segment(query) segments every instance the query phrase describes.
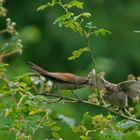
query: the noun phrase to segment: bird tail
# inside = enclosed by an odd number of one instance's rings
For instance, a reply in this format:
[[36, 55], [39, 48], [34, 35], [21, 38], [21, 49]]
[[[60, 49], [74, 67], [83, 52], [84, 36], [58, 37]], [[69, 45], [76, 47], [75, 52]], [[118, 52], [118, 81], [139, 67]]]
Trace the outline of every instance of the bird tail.
[[47, 76], [48, 74], [48, 72], [35, 64], [31, 62], [27, 62], [31, 65], [32, 70], [43, 76]]

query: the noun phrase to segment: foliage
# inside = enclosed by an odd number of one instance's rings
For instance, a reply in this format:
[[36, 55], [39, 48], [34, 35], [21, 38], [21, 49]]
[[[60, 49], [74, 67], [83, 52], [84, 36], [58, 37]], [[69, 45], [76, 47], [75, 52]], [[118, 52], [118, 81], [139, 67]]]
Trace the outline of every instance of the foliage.
[[[64, 123], [70, 127], [69, 131], [72, 133], [75, 133], [78, 138], [84, 140], [92, 139], [109, 140], [128, 140], [134, 138], [137, 140], [140, 139], [139, 130], [139, 125], [133, 121], [120, 118], [118, 119], [116, 115], [103, 115], [104, 113], [96, 115], [91, 115], [88, 112], [84, 113], [83, 118], [79, 123], [75, 118], [71, 118], [58, 112], [56, 113], [53, 109], [54, 103], [66, 103], [60, 98], [53, 98], [49, 97], [43, 98], [45, 97], [40, 94], [48, 92], [52, 92], [55, 88], [51, 82], [33, 73], [25, 73], [16, 77], [9, 78], [7, 72], [9, 65], [5, 63], [5, 57], [6, 57], [15, 53], [22, 53], [22, 47], [21, 40], [17, 31], [15, 28], [15, 22], [12, 22], [11, 19], [6, 17], [7, 10], [3, 6], [4, 1], [2, 0], [0, 3], [0, 16], [6, 18], [6, 27], [0, 31], [0, 37], [1, 41], [0, 48], [0, 116], [0, 120], [1, 124], [0, 129], [2, 135], [0, 138], [9, 139], [25, 140], [26, 139], [36, 139], [36, 134], [41, 132], [44, 128], [47, 135], [43, 138], [39, 139], [57, 139], [61, 140], [64, 139], [64, 133], [61, 132], [64, 130], [64, 125], [61, 124]], [[95, 61], [90, 46], [90, 37], [94, 36], [103, 35], [103, 36], [107, 33], [112, 33], [105, 29], [96, 29], [92, 22], [92, 15], [88, 12], [81, 12], [77, 15], [73, 11], [74, 7], [80, 10], [84, 10], [84, 3], [76, 0], [74, 0], [64, 4], [60, 1], [52, 0], [41, 6], [36, 10], [40, 11], [46, 9], [44, 8], [53, 7], [58, 5], [64, 9], [64, 14], [58, 17], [53, 23], [56, 24], [60, 27], [64, 27], [80, 34], [86, 41], [87, 45], [82, 48], [73, 51], [71, 56], [67, 59], [74, 60], [80, 57], [83, 52], [88, 52], [91, 56], [92, 62], [95, 69]], [[136, 114], [139, 118], [139, 107], [137, 104], [136, 109]], [[93, 94], [98, 94], [98, 90], [97, 92]], [[7, 137], [4, 135], [8, 135]]]
[[11, 21], [11, 20], [12, 19], [8, 18], [6, 16], [6, 12], [7, 10], [3, 7], [3, 3], [5, 1], [3, 1], [1, 2], [0, 3], [0, 7], [1, 5], [0, 10], [1, 8], [0, 13], [1, 17], [6, 17], [6, 19], [6, 27], [2, 30], [0, 32], [1, 36], [0, 51], [0, 61], [2, 64], [2, 59], [7, 56], [15, 53], [22, 53], [22, 48], [21, 39], [19, 39], [19, 37], [18, 33], [15, 29], [15, 27], [16, 23]]
[[71, 30], [75, 32], [77, 32], [87, 40], [87, 46], [89, 49], [87, 50], [87, 48], [81, 48], [77, 51], [74, 51], [72, 54], [75, 56], [69, 57], [69, 60], [73, 60], [79, 57], [83, 52], [88, 51], [87, 52], [89, 51], [91, 52], [89, 44], [88, 44], [90, 36], [92, 35], [96, 35], [96, 36], [100, 33], [101, 35], [105, 35], [107, 33], [111, 33], [110, 31], [103, 29], [96, 29], [94, 32], [95, 27], [92, 24], [91, 13], [87, 12], [82, 12], [77, 15], [73, 12], [73, 8], [77, 8], [82, 10], [84, 5], [84, 3], [76, 0], [70, 1], [69, 3], [63, 4], [61, 0], [51, 0], [53, 1], [49, 2], [45, 5], [41, 5], [38, 9], [38, 11], [43, 10], [46, 8], [50, 7], [54, 7], [54, 6], [58, 5], [63, 9], [65, 13], [57, 18], [56, 19], [54, 22], [54, 24], [58, 24], [59, 27], [64, 27]]
[[[83, 120], [81, 122], [78, 126], [74, 128], [74, 132], [79, 133], [81, 139], [83, 140], [87, 140], [91, 139], [96, 140], [96, 139], [105, 140], [127, 140], [132, 139], [133, 135], [136, 139], [139, 139], [140, 137], [137, 125], [136, 123], [129, 120], [127, 121], [120, 121], [115, 123], [116, 120], [114, 116], [110, 115], [104, 116], [102, 115], [90, 116], [88, 112], [86, 112], [83, 116]], [[135, 131], [130, 132], [130, 130], [134, 129], [135, 127]]]

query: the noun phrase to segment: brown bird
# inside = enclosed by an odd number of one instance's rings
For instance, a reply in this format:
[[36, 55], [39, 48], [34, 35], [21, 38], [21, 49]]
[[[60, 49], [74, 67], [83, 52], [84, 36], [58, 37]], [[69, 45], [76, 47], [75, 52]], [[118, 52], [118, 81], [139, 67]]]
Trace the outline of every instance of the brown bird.
[[[104, 78], [105, 73], [99, 73], [96, 78], [95, 70], [91, 71], [88, 76], [87, 78], [83, 77], [80, 77], [70, 73], [53, 72], [49, 72], [36, 65], [31, 62], [28, 63], [30, 64], [33, 71], [34, 71], [48, 79], [52, 80], [57, 87], [64, 89], [72, 90], [81, 88], [87, 86], [94, 87], [92, 88], [99, 88], [99, 90], [104, 90], [103, 99], [112, 105], [117, 106], [121, 108], [124, 108], [128, 106], [128, 97], [132, 99], [132, 100], [138, 97], [140, 92], [140, 81], [132, 80], [125, 81], [120, 83], [116, 84], [111, 83]], [[98, 80], [98, 87], [97, 87], [97, 83], [96, 80]]]
[[[138, 97], [140, 93], [140, 81], [132, 80], [124, 81], [120, 83], [116, 84], [111, 83], [104, 78], [104, 74], [102, 73], [101, 73], [97, 75], [99, 87], [98, 86], [99, 90], [104, 90], [104, 94], [103, 96], [104, 100], [111, 104], [111, 105], [118, 106], [122, 108], [127, 107], [128, 105], [128, 97], [132, 99], [133, 100], [137, 98], [138, 98]], [[92, 86], [97, 88], [96, 82], [95, 73], [93, 70], [91, 73], [90, 71], [88, 78], [89, 76], [89, 82]]]
[[128, 105], [128, 97], [132, 99], [133, 100], [137, 98], [138, 98], [140, 91], [140, 81], [133, 80], [130, 80], [126, 81], [116, 84], [109, 83], [108, 85], [104, 85], [105, 88], [104, 99], [110, 103], [110, 104], [115, 105], [121, 107], [127, 107]]
[[84, 87], [88, 84], [88, 78], [80, 77], [75, 75], [71, 73], [67, 73], [55, 72], [50, 72], [45, 70], [31, 62], [28, 63], [30, 64], [32, 69], [39, 74], [44, 77], [53, 81], [56, 86], [63, 89], [67, 89], [71, 90], [78, 89]]

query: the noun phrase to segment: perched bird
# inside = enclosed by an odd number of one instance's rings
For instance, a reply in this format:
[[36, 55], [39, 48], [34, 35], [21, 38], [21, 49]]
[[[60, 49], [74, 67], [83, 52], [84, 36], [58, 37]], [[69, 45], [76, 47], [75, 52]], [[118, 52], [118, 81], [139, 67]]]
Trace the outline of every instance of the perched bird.
[[104, 74], [101, 73], [97, 75], [97, 78], [94, 77], [96, 76], [94, 71], [92, 71], [91, 73], [90, 71], [88, 78], [89, 76], [89, 82], [92, 86], [97, 88], [96, 80], [98, 80], [98, 86], [99, 90], [104, 90], [104, 92], [103, 96], [104, 100], [111, 104], [112, 105], [117, 106], [123, 108], [127, 107], [128, 105], [128, 97], [132, 99], [133, 100], [137, 98], [138, 98], [138, 97], [140, 93], [140, 81], [132, 80], [123, 81], [123, 82], [116, 84], [111, 83], [104, 78]]
[[113, 105], [116, 105], [120, 107], [127, 107], [128, 105], [128, 97], [132, 99], [133, 100], [137, 98], [138, 98], [140, 91], [140, 81], [132, 80], [127, 80], [129, 81], [125, 81], [117, 84], [111, 84], [111, 83], [107, 85], [104, 86], [106, 91], [105, 90], [104, 99]]
[[88, 84], [88, 78], [80, 77], [70, 73], [53, 72], [50, 72], [45, 70], [31, 62], [28, 63], [31, 65], [32, 70], [36, 72], [42, 76], [53, 81], [55, 85], [56, 86], [63, 89], [67, 89], [71, 90], [78, 89], [84, 87]]

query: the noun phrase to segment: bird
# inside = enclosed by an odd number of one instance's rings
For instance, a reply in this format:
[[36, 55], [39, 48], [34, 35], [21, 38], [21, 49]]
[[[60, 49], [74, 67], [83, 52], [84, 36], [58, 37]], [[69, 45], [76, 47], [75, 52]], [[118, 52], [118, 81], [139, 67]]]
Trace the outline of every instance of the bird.
[[103, 72], [101, 72], [98, 74], [97, 75], [94, 68], [86, 77], [81, 77], [71, 73], [55, 72], [51, 72], [47, 71], [35, 64], [31, 62], [29, 62], [33, 71], [44, 77], [53, 81], [55, 86], [59, 87], [59, 88], [73, 91], [73, 90], [81, 88], [88, 86], [94, 89], [100, 88], [99, 89], [99, 91], [103, 91], [103, 98], [105, 101], [113, 106], [117, 106], [122, 109], [122, 108], [126, 108], [128, 105], [128, 98], [130, 98], [133, 100], [139, 97], [140, 91], [140, 80], [129, 80], [121, 82], [117, 84], [112, 83], [106, 80], [105, 77], [105, 73]]
[[[109, 103], [113, 106], [117, 106], [121, 108], [126, 108], [128, 105], [128, 98], [131, 98], [133, 100], [137, 99], [139, 97], [140, 91], [140, 80], [129, 80], [121, 82], [117, 84], [112, 83], [108, 81], [103, 77], [105, 77], [105, 73], [101, 73], [97, 75], [97, 78], [94, 77], [96, 77], [95, 72], [95, 70], [94, 70], [90, 72], [88, 76], [89, 77], [89, 81], [90, 85], [94, 88], [99, 88], [100, 91], [103, 90], [103, 97], [105, 101]], [[97, 87], [96, 80], [98, 80], [98, 87]]]
[[88, 83], [88, 78], [86, 77], [82, 77], [75, 75], [71, 73], [55, 72], [51, 72], [47, 71], [35, 64], [31, 62], [28, 63], [30, 64], [33, 71], [46, 78], [52, 80], [55, 86], [61, 88], [59, 89], [73, 90], [85, 87]]
[[104, 99], [113, 105], [116, 105], [122, 108], [125, 107], [129, 106], [128, 105], [128, 98], [131, 98], [133, 100], [137, 99], [139, 97], [140, 91], [140, 81], [134, 80], [128, 80], [126, 81], [121, 82], [117, 84], [115, 84], [109, 83], [108, 85], [104, 85], [105, 89]]

